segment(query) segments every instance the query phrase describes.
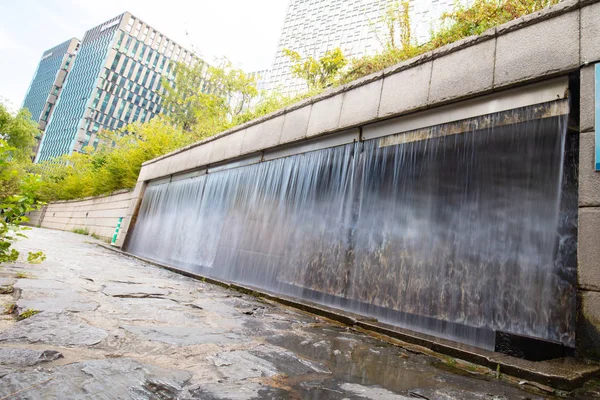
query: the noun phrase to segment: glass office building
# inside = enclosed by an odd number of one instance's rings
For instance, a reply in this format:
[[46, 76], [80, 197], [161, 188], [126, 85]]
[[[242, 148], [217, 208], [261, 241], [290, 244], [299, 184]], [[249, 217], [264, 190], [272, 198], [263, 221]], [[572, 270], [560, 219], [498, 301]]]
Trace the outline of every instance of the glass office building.
[[193, 54], [134, 16], [126, 12], [86, 32], [71, 71], [68, 76], [49, 123], [36, 158], [37, 163], [62, 155], [85, 151], [86, 146], [97, 147], [100, 140], [98, 133], [102, 130], [117, 130], [133, 122], [145, 122], [163, 111], [161, 96], [164, 92], [160, 82], [163, 77], [173, 81], [175, 62], [190, 63], [194, 58]]
[[[283, 49], [290, 49], [298, 52], [304, 57], [312, 56], [319, 59], [326, 51], [339, 47], [348, 58], [359, 57], [376, 53], [381, 50], [385, 33], [382, 18], [390, 6], [398, 2], [395, 0], [290, 0], [274, 61], [271, 70], [268, 89], [291, 95], [306, 90], [306, 84], [301, 80], [293, 77], [291, 73], [291, 62], [283, 53]], [[455, 0], [409, 0], [409, 7], [413, 36], [421, 43], [428, 41], [430, 30], [442, 13], [449, 10]]]
[[73, 64], [80, 42], [77, 38], [72, 38], [48, 50], [44, 51], [26, 95], [22, 107], [30, 111], [32, 118], [39, 123], [40, 130], [44, 130], [47, 122], [51, 115], [56, 101], [62, 89], [64, 81]]

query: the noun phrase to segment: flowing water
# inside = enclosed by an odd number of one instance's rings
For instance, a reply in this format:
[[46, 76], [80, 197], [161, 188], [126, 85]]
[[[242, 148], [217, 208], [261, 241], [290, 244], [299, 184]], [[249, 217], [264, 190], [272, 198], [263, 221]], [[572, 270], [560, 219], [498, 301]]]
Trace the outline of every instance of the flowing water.
[[506, 125], [496, 123], [506, 119], [507, 113], [487, 116], [487, 127], [445, 136], [450, 124], [429, 129], [429, 139], [404, 144], [384, 138], [345, 145], [147, 187], [128, 248], [129, 252], [195, 272], [294, 296], [375, 317], [384, 322], [492, 349], [496, 330], [546, 339], [574, 346], [576, 214], [576, 184], [563, 178], [574, 174], [565, 157], [566, 115]]

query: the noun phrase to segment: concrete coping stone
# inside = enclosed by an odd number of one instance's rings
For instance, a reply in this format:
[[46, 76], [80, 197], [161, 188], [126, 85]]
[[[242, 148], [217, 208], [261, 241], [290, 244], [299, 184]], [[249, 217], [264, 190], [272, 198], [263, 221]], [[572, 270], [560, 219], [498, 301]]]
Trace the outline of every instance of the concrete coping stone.
[[[239, 131], [285, 114], [300, 108], [329, 98], [394, 74], [463, 49], [526, 27], [567, 13], [578, 8], [600, 2], [600, 0], [565, 0], [556, 5], [522, 17], [490, 29], [480, 34], [468, 37], [401, 62], [385, 69], [358, 79], [347, 84], [327, 89], [321, 93], [245, 123], [231, 128], [227, 130], [202, 140], [145, 162], [141, 166], [146, 166], [185, 151], [210, 142]], [[429, 108], [435, 104], [428, 104]]]
[[[496, 35], [500, 36], [513, 31], [524, 28], [530, 25], [538, 23], [548, 19], [550, 19], [581, 7], [580, 0], [565, 0], [553, 6], [524, 16], [496, 27]], [[592, 4], [591, 0], [589, 4]], [[594, 0], [595, 3], [598, 0]]]
[[377, 333], [386, 337], [378, 337], [383, 340], [387, 337], [423, 347], [432, 351], [474, 363], [520, 379], [524, 379], [554, 388], [564, 390], [573, 390], [583, 385], [587, 380], [600, 375], [600, 366], [580, 359], [569, 357], [545, 361], [530, 361], [463, 344], [379, 322], [373, 318], [352, 313], [278, 294], [271, 293], [257, 288], [228, 282], [194, 273], [131, 254], [118, 248], [100, 243], [96, 244], [101, 247], [181, 275], [257, 297], [269, 300], [313, 314], [333, 320], [352, 327], [372, 336]]
[[66, 203], [83, 202], [81, 201], [100, 199], [117, 195], [122, 194], [129, 193], [133, 191], [133, 189], [121, 189], [111, 193], [102, 195], [85, 197], [76, 199], [68, 200], [62, 200], [52, 201], [51, 204], [61, 204]]

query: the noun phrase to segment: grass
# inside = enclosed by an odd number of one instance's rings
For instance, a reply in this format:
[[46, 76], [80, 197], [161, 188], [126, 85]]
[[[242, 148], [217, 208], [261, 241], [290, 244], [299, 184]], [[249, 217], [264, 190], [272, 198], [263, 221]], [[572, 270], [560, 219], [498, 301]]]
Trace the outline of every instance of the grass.
[[4, 304], [4, 314], [8, 315], [13, 314], [16, 310], [17, 307], [15, 303]]
[[41, 312], [39, 310], [31, 309], [27, 309], [22, 313], [17, 316], [17, 320], [20, 321], [31, 317]]
[[91, 233], [90, 236], [97, 240], [99, 240], [109, 244], [111, 243], [111, 240], [101, 236], [95, 233]]
[[87, 228], [75, 228], [71, 231], [74, 233], [84, 235], [89, 235], [89, 232]]
[[33, 279], [34, 277], [34, 276], [26, 272], [19, 272], [16, 274], [16, 278], [21, 279]]
[[14, 288], [12, 284], [10, 285], [0, 286], [0, 294], [9, 294], [14, 292]]

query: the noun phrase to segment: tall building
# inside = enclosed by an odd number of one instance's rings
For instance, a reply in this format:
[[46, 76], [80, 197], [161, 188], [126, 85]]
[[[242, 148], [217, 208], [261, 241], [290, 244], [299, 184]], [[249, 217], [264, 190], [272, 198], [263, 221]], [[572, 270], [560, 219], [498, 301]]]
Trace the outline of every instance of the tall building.
[[[385, 29], [383, 25], [382, 18], [390, 6], [398, 0], [290, 0], [282, 31], [271, 71], [268, 88], [287, 94], [294, 94], [305, 90], [306, 86], [303, 81], [293, 77], [290, 70], [292, 64], [283, 52], [284, 48], [296, 51], [304, 57], [311, 56], [319, 59], [326, 51], [341, 48], [346, 57], [350, 58], [373, 54], [382, 49], [382, 42]], [[428, 40], [432, 23], [436, 22], [444, 11], [450, 10], [455, 0], [409, 0], [409, 10], [412, 30], [417, 41], [422, 43]]]
[[72, 67], [74, 59], [79, 48], [80, 42], [78, 38], [72, 38], [48, 50], [44, 51], [24, 100], [22, 107], [29, 110], [34, 120], [39, 123], [39, 129], [43, 132], [51, 115], [56, 102], [61, 92], [66, 77]]
[[98, 132], [102, 130], [113, 130], [121, 128], [132, 122], [145, 122], [163, 111], [161, 95], [164, 91], [161, 85], [161, 78], [173, 81], [175, 62], [190, 63], [196, 56], [130, 13], [126, 12], [87, 31], [83, 38], [80, 48], [48, 124], [36, 157], [36, 162], [44, 161], [65, 154], [83, 151], [87, 145], [97, 147], [100, 140]]

